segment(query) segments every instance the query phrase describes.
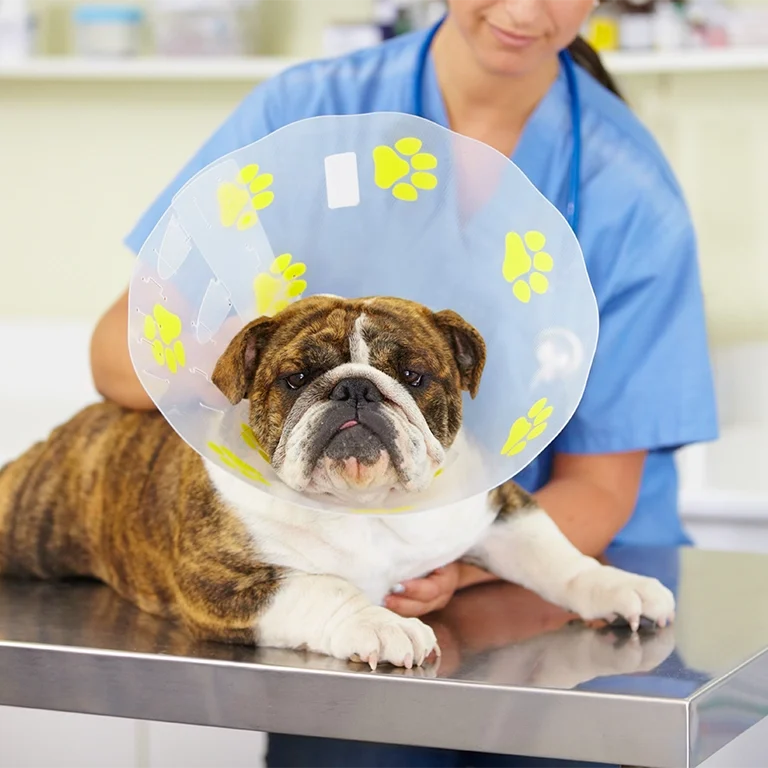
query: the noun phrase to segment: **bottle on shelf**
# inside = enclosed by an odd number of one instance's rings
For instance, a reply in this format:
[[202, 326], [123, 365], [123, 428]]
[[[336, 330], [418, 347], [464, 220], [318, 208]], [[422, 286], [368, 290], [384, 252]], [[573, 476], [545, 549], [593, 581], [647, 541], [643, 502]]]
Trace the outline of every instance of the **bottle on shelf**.
[[32, 55], [36, 46], [35, 41], [37, 25], [35, 16], [30, 11], [27, 0], [0, 0], [0, 61], [22, 61]]
[[619, 14], [617, 4], [611, 0], [602, 0], [592, 12], [587, 20], [582, 34], [585, 40], [598, 52], [611, 51], [616, 50], [619, 46]]
[[421, 22], [421, 26], [426, 27], [431, 27], [443, 17], [447, 11], [447, 5], [445, 0], [428, 0], [424, 4], [423, 13], [423, 17]]
[[619, 0], [618, 4], [619, 20], [619, 47], [624, 50], [651, 50], [654, 46], [656, 0]]
[[654, 16], [654, 46], [657, 50], [666, 51], [680, 50], [689, 46], [688, 29], [685, 16], [685, 4], [680, 0], [660, 0], [657, 4]]
[[414, 29], [414, 10], [411, 3], [398, 2], [396, 18], [394, 26], [394, 34], [397, 36], [408, 33]]
[[395, 0], [374, 0], [373, 7], [373, 22], [379, 28], [382, 40], [386, 40], [395, 36], [395, 29], [397, 21], [398, 11], [398, 2]]
[[721, 47], [727, 45], [728, 41], [727, 33], [729, 10], [721, 0], [690, 0], [687, 9], [687, 18], [691, 33], [692, 44], [698, 47]]

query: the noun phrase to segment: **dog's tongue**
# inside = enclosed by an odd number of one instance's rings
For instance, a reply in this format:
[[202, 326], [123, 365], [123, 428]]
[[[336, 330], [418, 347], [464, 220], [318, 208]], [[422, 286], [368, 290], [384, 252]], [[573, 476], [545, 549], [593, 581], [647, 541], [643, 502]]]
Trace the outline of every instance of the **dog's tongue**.
[[341, 425], [341, 426], [338, 431], [342, 431], [358, 425], [360, 423], [356, 420], [350, 420]]

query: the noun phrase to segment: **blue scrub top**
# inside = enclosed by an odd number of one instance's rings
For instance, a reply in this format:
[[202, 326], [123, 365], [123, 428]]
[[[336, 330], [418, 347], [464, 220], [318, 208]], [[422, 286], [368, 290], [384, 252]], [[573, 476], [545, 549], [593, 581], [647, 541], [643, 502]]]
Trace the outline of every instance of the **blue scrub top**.
[[[582, 454], [621, 452], [645, 449], [649, 451], [636, 510], [613, 545], [676, 545], [690, 543], [679, 521], [677, 505], [678, 480], [672, 451], [683, 445], [717, 438], [717, 420], [694, 231], [679, 185], [656, 143], [627, 106], [580, 68], [575, 67], [583, 111], [580, 240], [599, 308], [601, 325], [597, 352], [584, 396], [571, 422], [542, 454], [515, 478], [525, 488], [534, 492], [549, 480], [554, 452]], [[136, 254], [180, 187], [197, 172], [223, 155], [254, 142], [286, 124], [313, 116], [387, 111], [412, 112], [417, 55], [426, 33], [419, 31], [341, 58], [302, 64], [256, 87], [193, 157], [147, 211], [125, 241]], [[567, 203], [572, 144], [570, 99], [563, 71], [529, 119], [512, 159], [542, 193], [563, 212]], [[430, 58], [422, 85], [424, 116], [448, 128], [447, 115]]]

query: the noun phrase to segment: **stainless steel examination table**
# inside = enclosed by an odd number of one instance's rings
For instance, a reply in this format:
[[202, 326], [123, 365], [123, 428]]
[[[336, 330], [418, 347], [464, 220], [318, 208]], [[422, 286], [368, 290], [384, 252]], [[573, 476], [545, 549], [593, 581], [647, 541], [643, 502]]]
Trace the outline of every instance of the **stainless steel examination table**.
[[623, 629], [585, 627], [567, 614], [514, 585], [496, 583], [465, 590], [431, 620], [444, 653], [438, 665], [408, 672], [382, 668], [373, 673], [363, 666], [302, 653], [192, 643], [179, 628], [137, 611], [103, 586], [86, 582], [58, 584], [0, 581], [0, 704], [193, 724], [444, 747], [661, 768], [694, 767], [768, 715], [768, 556], [684, 550], [621, 549], [606, 558], [615, 565], [661, 578], [678, 596], [678, 619], [673, 627], [632, 637]]

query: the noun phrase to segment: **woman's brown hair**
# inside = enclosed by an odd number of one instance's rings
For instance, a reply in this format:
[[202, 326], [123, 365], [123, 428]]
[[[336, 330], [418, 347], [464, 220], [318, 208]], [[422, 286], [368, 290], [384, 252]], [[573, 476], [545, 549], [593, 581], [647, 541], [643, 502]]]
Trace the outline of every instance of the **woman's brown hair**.
[[586, 40], [579, 36], [568, 46], [568, 50], [575, 63], [579, 65], [588, 72], [599, 82], [611, 91], [622, 100], [625, 100], [614, 79], [605, 68], [599, 55], [590, 45]]

